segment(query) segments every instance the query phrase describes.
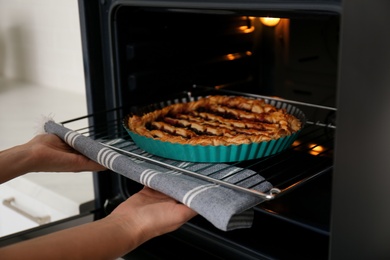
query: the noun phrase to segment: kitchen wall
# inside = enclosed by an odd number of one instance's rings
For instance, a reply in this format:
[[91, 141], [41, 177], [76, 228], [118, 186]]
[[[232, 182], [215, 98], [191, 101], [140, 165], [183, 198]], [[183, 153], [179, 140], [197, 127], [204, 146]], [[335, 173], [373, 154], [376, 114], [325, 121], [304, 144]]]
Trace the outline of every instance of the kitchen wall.
[[[50, 117], [58, 122], [86, 115], [86, 104], [80, 32], [77, 0], [0, 0], [0, 151], [25, 142], [31, 139], [42, 126], [45, 118]], [[94, 194], [92, 176], [90, 172], [76, 173], [38, 173], [32, 172], [0, 185], [0, 237], [39, 225], [15, 211], [4, 206], [1, 202], [10, 198], [14, 199], [14, 203], [19, 209], [33, 216], [50, 216], [52, 221], [79, 214], [79, 206], [94, 199]]]
[[77, 0], [0, 0], [0, 78], [25, 81], [41, 86], [65, 90], [74, 92], [84, 94], [84, 80], [82, 60], [80, 31]]

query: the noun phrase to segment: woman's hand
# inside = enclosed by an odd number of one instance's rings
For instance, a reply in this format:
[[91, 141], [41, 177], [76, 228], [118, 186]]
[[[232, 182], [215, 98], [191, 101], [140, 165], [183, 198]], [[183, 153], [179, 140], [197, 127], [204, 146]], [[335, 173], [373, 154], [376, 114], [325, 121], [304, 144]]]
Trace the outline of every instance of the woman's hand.
[[193, 210], [160, 193], [149, 188], [145, 188], [121, 204], [108, 216], [102, 219], [87, 224], [81, 225], [8, 246], [0, 248], [0, 254], [2, 258], [7, 259], [116, 259], [135, 249], [143, 243], [152, 238], [174, 230], [178, 228], [196, 214]]
[[132, 196], [117, 207], [107, 218], [118, 220], [121, 225], [128, 233], [134, 241], [134, 228], [139, 235], [135, 237], [140, 240], [135, 244], [139, 245], [152, 238], [175, 230], [192, 218], [198, 214], [196, 212], [185, 205], [180, 203], [166, 195], [145, 186], [142, 190]]
[[[9, 259], [46, 259], [50, 257], [54, 259], [66, 256], [70, 259], [114, 259], [127, 253], [152, 238], [175, 230], [197, 214], [195, 211], [167, 196], [161, 193], [146, 187], [122, 203], [108, 216], [97, 221], [15, 244], [0, 249], [0, 256]], [[0, 152], [0, 183], [16, 177], [25, 173], [35, 171], [68, 172], [105, 170], [104, 167], [80, 154], [55, 135], [51, 134], [43, 134], [35, 137], [29, 142]]]
[[32, 166], [32, 171], [53, 172], [69, 172], [92, 171], [96, 171], [105, 170], [106, 168], [76, 151], [57, 136], [53, 134], [43, 134], [35, 136], [32, 140], [25, 144], [26, 148], [31, 150], [31, 154], [34, 158], [34, 163]]
[[0, 168], [2, 171], [0, 174], [0, 184], [11, 179], [30, 172], [68, 172], [91, 171], [96, 171], [105, 170], [106, 168], [82, 155], [69, 146], [57, 136], [52, 134], [41, 134], [43, 135], [38, 135], [28, 142], [24, 144], [16, 146], [0, 152]]

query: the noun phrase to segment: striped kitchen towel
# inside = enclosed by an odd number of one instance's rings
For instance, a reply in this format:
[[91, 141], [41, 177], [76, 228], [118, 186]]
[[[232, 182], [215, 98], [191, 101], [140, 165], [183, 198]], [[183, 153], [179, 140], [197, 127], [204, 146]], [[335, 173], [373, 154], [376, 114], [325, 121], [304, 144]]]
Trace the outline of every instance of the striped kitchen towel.
[[[54, 134], [58, 136], [75, 149], [87, 157], [103, 165], [109, 169], [139, 183], [161, 192], [177, 200], [191, 208], [210, 222], [219, 229], [225, 231], [251, 227], [253, 220], [253, 206], [265, 201], [261, 197], [206, 181], [156, 164], [151, 162], [134, 158], [118, 152], [88, 137], [71, 130], [49, 119], [44, 125], [45, 132]], [[195, 171], [205, 175], [210, 172], [216, 172], [218, 176], [214, 176], [214, 178], [220, 178], [230, 176], [229, 182], [235, 183], [240, 177], [242, 184], [262, 192], [267, 192], [273, 187], [269, 182], [265, 181], [263, 177], [250, 170], [229, 166], [225, 164], [190, 163], [159, 158], [168, 164], [183, 167], [190, 171]], [[121, 141], [124, 149], [137, 150], [133, 143]], [[239, 170], [239, 174], [231, 174]], [[252, 187], [254, 183], [256, 186]]]

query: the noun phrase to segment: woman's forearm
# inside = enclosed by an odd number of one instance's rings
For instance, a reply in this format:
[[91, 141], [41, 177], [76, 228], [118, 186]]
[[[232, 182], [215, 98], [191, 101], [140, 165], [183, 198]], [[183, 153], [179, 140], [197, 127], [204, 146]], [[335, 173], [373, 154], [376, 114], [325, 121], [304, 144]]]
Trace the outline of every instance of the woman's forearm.
[[1, 169], [0, 180], [0, 184], [5, 182], [9, 180], [24, 174], [28, 172], [29, 164], [32, 159], [30, 151], [22, 145], [20, 145], [0, 152], [0, 165]]
[[[0, 248], [0, 259], [11, 259], [115, 259], [131, 251], [149, 239], [175, 230], [196, 215], [195, 211], [167, 196], [144, 186], [141, 191], [133, 195], [122, 203], [108, 216], [103, 219], [83, 225], [60, 231], [12, 245]], [[92, 171], [105, 170], [105, 167], [83, 156], [69, 146], [56, 136], [47, 134], [37, 136], [27, 143], [0, 152], [0, 183], [1, 183], [29, 172], [46, 171]]]
[[49, 234], [44, 236], [8, 246], [0, 249], [0, 255], [2, 259], [96, 259], [115, 259], [124, 255], [148, 240], [175, 230], [197, 214], [195, 211], [163, 194], [146, 187], [122, 203], [108, 216], [103, 219], [94, 222]]
[[105, 167], [87, 158], [80, 154], [61, 140], [59, 137], [51, 134], [45, 134], [41, 135], [38, 135], [28, 142], [8, 149], [0, 152], [0, 183], [4, 182], [29, 172], [69, 172], [92, 171], [101, 171], [106, 169]]

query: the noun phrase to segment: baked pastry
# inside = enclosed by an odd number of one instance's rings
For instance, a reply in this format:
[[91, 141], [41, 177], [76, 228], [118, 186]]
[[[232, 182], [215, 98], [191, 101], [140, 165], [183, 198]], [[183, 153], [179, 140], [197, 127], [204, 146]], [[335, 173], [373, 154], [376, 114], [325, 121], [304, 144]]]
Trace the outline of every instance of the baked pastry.
[[302, 128], [302, 123], [299, 119], [285, 111], [267, 103], [264, 100], [248, 98], [240, 96], [208, 96], [193, 102], [172, 104], [161, 109], [150, 112], [141, 116], [134, 115], [128, 118], [128, 128], [133, 132], [146, 137], [156, 139], [162, 141], [174, 143], [196, 145], [206, 145], [221, 146], [246, 144], [274, 140], [295, 133]]

